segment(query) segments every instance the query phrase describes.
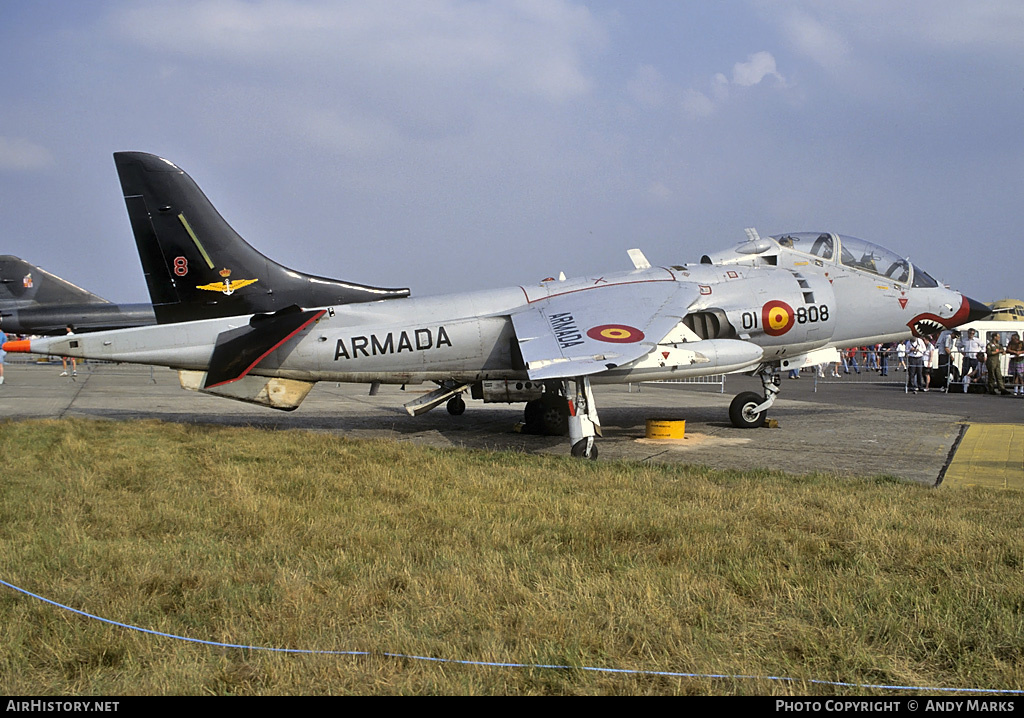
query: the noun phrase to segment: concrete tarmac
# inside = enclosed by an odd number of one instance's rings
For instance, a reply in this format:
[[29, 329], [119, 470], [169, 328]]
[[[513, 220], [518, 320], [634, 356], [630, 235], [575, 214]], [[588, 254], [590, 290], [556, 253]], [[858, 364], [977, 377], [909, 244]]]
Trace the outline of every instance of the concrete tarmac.
[[[887, 475], [932, 485], [942, 482], [968, 426], [1024, 425], [1024, 398], [938, 392], [906, 394], [900, 383], [879, 383], [879, 376], [817, 382], [808, 372], [797, 381], [783, 379], [781, 397], [769, 413], [779, 427], [744, 431], [730, 426], [728, 404], [738, 392], [760, 390], [760, 382], [748, 376], [729, 376], [723, 394], [717, 386], [662, 384], [599, 386], [594, 389], [604, 435], [599, 440], [599, 459], [687, 463], [734, 470], [769, 468], [795, 474], [818, 472], [840, 476]], [[463, 416], [451, 417], [442, 406], [420, 417], [410, 417], [401, 405], [417, 394], [433, 389], [433, 384], [409, 387], [383, 386], [377, 396], [368, 396], [368, 386], [320, 382], [295, 412], [283, 412], [181, 390], [175, 371], [125, 365], [93, 365], [82, 367], [77, 377], [61, 378], [59, 364], [7, 363], [5, 383], [0, 388], [0, 417], [12, 419], [81, 417], [118, 420], [147, 418], [166, 421], [335, 432], [353, 438], [385, 438], [432, 446], [504, 449], [533, 454], [568, 455], [568, 438], [523, 435], [514, 431], [522, 416], [522, 405], [486, 404], [471, 399]], [[975, 457], [982, 473], [996, 471], [1011, 478], [1005, 486], [1024, 488], [1024, 470], [1011, 447], [996, 446]], [[686, 420], [686, 439], [660, 442], [643, 438], [647, 418]], [[971, 464], [959, 470], [962, 475], [976, 476]]]

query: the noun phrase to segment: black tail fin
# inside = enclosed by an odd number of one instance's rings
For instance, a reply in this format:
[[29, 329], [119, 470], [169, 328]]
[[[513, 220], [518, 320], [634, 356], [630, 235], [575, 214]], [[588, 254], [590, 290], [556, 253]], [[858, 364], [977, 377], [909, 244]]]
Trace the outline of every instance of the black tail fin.
[[2, 255], [0, 259], [0, 305], [30, 306], [35, 305], [104, 304], [106, 300], [43, 269], [12, 255]]
[[62, 335], [70, 325], [77, 332], [97, 331], [138, 326], [155, 323], [153, 311], [149, 304], [114, 304], [51, 273], [16, 257], [5, 255], [0, 257], [0, 323], [6, 332], [42, 335]]
[[136, 152], [121, 152], [113, 154], [132, 227], [158, 324], [275, 311], [291, 306], [318, 307], [409, 296], [408, 288], [379, 288], [301, 273], [279, 265], [253, 248], [225, 221], [195, 182], [175, 164], [154, 155]]

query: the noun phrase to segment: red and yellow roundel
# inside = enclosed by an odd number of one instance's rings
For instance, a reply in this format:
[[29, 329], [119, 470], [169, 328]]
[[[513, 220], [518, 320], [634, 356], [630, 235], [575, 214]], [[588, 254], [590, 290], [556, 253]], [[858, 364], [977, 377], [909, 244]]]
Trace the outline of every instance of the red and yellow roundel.
[[779, 336], [784, 334], [790, 330], [794, 323], [794, 312], [790, 305], [780, 300], [774, 300], [766, 303], [762, 309], [762, 325], [766, 334], [773, 336]]
[[643, 332], [636, 328], [625, 325], [610, 324], [597, 326], [592, 328], [587, 331], [587, 336], [591, 338], [599, 341], [615, 343], [635, 343], [643, 340], [645, 336]]

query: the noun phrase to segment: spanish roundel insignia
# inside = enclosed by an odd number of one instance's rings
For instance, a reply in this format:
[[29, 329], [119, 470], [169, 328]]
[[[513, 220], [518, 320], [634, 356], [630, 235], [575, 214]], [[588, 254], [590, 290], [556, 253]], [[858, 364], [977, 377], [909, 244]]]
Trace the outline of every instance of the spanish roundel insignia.
[[784, 334], [790, 330], [794, 323], [794, 313], [790, 305], [780, 300], [774, 300], [766, 303], [762, 309], [762, 325], [766, 334], [773, 336], [779, 336]]
[[597, 326], [592, 328], [587, 331], [587, 336], [593, 339], [600, 341], [614, 343], [634, 343], [642, 341], [645, 336], [643, 332], [636, 328], [625, 325], [610, 324]]

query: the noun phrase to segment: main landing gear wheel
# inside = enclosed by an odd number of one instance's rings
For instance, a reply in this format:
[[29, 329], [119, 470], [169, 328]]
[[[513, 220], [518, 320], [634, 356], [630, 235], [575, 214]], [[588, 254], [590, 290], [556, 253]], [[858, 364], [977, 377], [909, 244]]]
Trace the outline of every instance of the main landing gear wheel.
[[[571, 448], [571, 456], [579, 458], [584, 458], [596, 460], [598, 456], [598, 449], [596, 444], [590, 439], [583, 439], [575, 443]], [[588, 444], [590, 445], [588, 450]]]
[[729, 413], [730, 419], [733, 425], [738, 428], [758, 428], [764, 426], [767, 418], [767, 410], [763, 410], [759, 413], [753, 413], [753, 409], [764, 403], [765, 399], [755, 392], [744, 392], [737, 395], [730, 404]]
[[466, 409], [466, 405], [461, 395], [456, 395], [447, 402], [446, 407], [449, 414], [455, 416], [462, 415]]
[[531, 433], [542, 433], [543, 427], [544, 406], [540, 398], [526, 402], [524, 409], [524, 423], [529, 429]]
[[552, 393], [546, 393], [540, 398], [527, 402], [524, 409], [524, 433], [549, 436], [564, 436], [568, 434], [568, 422], [569, 412], [567, 400], [564, 396]]

